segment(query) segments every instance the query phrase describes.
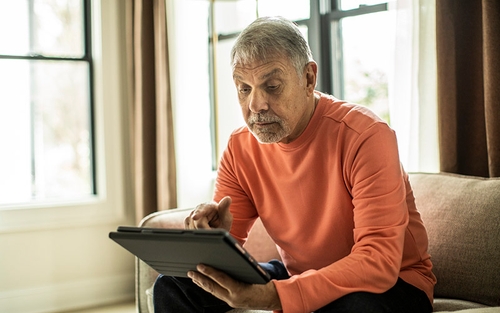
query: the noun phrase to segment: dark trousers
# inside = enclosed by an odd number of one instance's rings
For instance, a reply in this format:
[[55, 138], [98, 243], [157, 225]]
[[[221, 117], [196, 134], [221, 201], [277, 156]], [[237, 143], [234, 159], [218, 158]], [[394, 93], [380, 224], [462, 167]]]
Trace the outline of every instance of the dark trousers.
[[[422, 313], [432, 313], [432, 307], [429, 300], [423, 291], [405, 282], [399, 278], [396, 285], [386, 292], [381, 294], [377, 294], [365, 292], [357, 292], [349, 294], [336, 300], [315, 312], [320, 313]], [[223, 313], [232, 309], [227, 304], [201, 289], [188, 278], [172, 277], [160, 275], [155, 282], [154, 291], [154, 303], [155, 313]], [[270, 274], [272, 278], [277, 280], [289, 278], [286, 269], [280, 261], [274, 260], [268, 263], [260, 263]]]

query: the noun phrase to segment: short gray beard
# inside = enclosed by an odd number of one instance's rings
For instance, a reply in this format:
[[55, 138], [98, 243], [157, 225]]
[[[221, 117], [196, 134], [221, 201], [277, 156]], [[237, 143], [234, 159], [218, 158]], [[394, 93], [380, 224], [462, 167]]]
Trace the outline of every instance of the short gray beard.
[[[266, 144], [278, 143], [284, 138], [290, 135], [291, 131], [289, 127], [283, 120], [278, 117], [274, 115], [269, 115], [258, 113], [259, 114], [254, 114], [248, 118], [247, 122], [247, 126], [250, 131], [253, 135], [259, 142], [259, 143]], [[252, 126], [257, 122], [265, 122], [267, 123], [272, 122], [280, 124], [280, 128], [277, 132], [271, 133], [273, 132], [265, 133], [257, 133], [252, 130], [251, 126]]]

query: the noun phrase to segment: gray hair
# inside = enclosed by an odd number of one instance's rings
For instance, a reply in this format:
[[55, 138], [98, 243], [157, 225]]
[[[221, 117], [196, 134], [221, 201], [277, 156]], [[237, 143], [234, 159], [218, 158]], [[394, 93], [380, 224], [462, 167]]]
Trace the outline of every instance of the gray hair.
[[300, 78], [306, 64], [313, 60], [312, 54], [309, 46], [297, 25], [293, 22], [281, 17], [264, 17], [257, 19], [246, 28], [242, 32], [238, 37], [231, 51], [231, 64], [233, 68], [238, 64], [247, 64], [256, 61], [264, 61], [269, 58], [276, 57], [288, 57]]

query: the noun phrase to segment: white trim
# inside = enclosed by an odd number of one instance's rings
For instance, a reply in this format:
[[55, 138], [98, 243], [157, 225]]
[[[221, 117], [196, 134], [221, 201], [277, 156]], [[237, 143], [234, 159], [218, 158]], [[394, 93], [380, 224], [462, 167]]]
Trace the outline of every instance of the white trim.
[[57, 312], [87, 307], [127, 301], [134, 299], [134, 274], [128, 274], [126, 275], [121, 275], [100, 277], [66, 283], [54, 284], [44, 286], [25, 289], [4, 291], [0, 292], [0, 308], [2, 312]]

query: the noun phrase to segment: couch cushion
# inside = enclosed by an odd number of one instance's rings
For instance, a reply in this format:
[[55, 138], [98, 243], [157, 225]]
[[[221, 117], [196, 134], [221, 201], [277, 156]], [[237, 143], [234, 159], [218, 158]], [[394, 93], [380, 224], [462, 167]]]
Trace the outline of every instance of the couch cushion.
[[439, 313], [451, 312], [458, 313], [500, 313], [500, 307], [489, 307], [485, 308], [469, 309], [464, 310], [454, 311], [439, 311]]
[[454, 299], [448, 299], [438, 298], [434, 300], [433, 306], [434, 312], [453, 312], [457, 311], [475, 309], [488, 307], [484, 305], [474, 302], [467, 301]]
[[435, 297], [467, 300], [493, 306], [500, 306], [500, 179], [489, 179], [450, 174], [420, 174], [410, 174], [410, 179], [416, 199], [416, 203], [428, 232], [429, 238], [429, 249], [434, 267], [434, 272], [438, 280], [435, 290]]

